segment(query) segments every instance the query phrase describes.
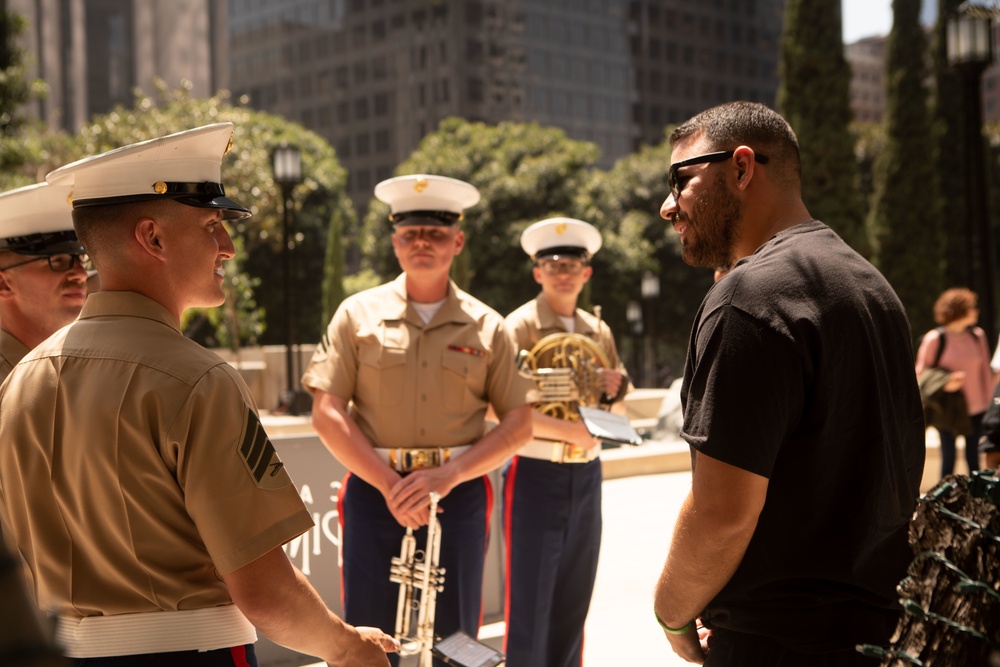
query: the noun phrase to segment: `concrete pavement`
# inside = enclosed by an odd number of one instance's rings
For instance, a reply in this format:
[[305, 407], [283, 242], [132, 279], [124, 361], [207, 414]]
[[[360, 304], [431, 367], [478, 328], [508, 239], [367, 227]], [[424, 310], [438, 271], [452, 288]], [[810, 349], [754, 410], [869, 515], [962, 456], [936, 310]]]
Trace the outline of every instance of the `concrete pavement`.
[[[655, 621], [652, 610], [652, 591], [666, 555], [677, 514], [690, 486], [691, 472], [674, 472], [607, 479], [603, 486], [603, 507], [604, 525], [601, 556], [596, 580], [594, 597], [585, 630], [584, 665], [588, 667], [656, 665], [660, 667], [677, 667], [690, 664], [673, 654]], [[501, 647], [504, 623], [500, 622], [483, 626], [481, 640], [497, 648]], [[417, 663], [414, 657], [402, 660], [403, 667], [411, 667]], [[324, 667], [322, 662], [307, 667]]]
[[[620, 665], [656, 665], [660, 667], [678, 667], [689, 664], [673, 654], [655, 621], [652, 610], [652, 592], [668, 550], [674, 524], [691, 482], [688, 448], [682, 443], [650, 442], [640, 447], [608, 451], [603, 456], [606, 477], [603, 487], [603, 507], [604, 525], [601, 554], [593, 599], [585, 630], [584, 667], [602, 667]], [[932, 429], [928, 435], [928, 454], [921, 491], [926, 492], [938, 479], [939, 457], [936, 433]], [[504, 628], [501, 622], [483, 626], [480, 639], [499, 649]], [[403, 667], [416, 665], [414, 657], [402, 661]], [[308, 667], [324, 667], [320, 663]]]
[[603, 487], [604, 530], [594, 597], [585, 630], [584, 663], [587, 667], [655, 665], [670, 667], [690, 664], [673, 654], [654, 618], [652, 607], [652, 592], [666, 556], [677, 515], [690, 487], [691, 472], [674, 472], [606, 480]]

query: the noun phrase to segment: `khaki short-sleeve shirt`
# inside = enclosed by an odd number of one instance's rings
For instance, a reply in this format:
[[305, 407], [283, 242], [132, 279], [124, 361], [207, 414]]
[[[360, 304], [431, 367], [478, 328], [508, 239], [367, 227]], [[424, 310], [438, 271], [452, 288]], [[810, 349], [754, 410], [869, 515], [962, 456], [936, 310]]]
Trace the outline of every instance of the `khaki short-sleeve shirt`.
[[[508, 315], [505, 321], [505, 325], [514, 337], [520, 350], [529, 350], [540, 340], [550, 334], [566, 332], [565, 326], [543, 295], [539, 294], [535, 299], [524, 304]], [[618, 356], [613, 335], [606, 322], [583, 310], [577, 308], [574, 317], [574, 333], [581, 334], [595, 341], [608, 358], [610, 368], [626, 374], [624, 366]]]
[[446, 301], [426, 326], [407, 300], [404, 273], [397, 280], [349, 297], [338, 308], [303, 377], [303, 385], [351, 401], [351, 416], [372, 444], [379, 447], [414, 447], [457, 446], [476, 442], [484, 433], [487, 405], [491, 403], [499, 416], [531, 401], [535, 388], [532, 380], [517, 373], [515, 346], [498, 314], [451, 283]]
[[311, 527], [311, 519], [258, 420], [253, 399], [239, 375], [218, 356], [181, 335], [168, 312], [157, 303], [131, 292], [102, 292], [89, 296], [80, 318], [28, 354], [15, 368], [0, 393], [0, 510], [25, 561], [41, 608], [70, 617], [202, 608], [232, 603], [220, 575], [240, 568]]
[[28, 353], [29, 349], [15, 337], [5, 331], [0, 330], [0, 385], [2, 383], [15, 365]]

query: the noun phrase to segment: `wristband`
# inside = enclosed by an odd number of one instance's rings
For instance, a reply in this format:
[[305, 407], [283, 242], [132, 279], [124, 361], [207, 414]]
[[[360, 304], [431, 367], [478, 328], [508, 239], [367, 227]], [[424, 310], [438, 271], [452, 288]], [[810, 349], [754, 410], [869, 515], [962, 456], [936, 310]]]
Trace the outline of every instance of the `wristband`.
[[687, 633], [693, 626], [696, 621], [692, 620], [680, 628], [675, 629], [666, 625], [654, 610], [654, 615], [658, 624], [667, 634], [680, 635]]

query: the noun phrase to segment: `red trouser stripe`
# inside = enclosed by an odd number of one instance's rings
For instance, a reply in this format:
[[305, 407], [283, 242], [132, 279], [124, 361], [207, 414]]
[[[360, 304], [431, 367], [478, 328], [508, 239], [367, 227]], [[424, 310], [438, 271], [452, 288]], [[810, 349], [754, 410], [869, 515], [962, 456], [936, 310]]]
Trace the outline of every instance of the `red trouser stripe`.
[[[512, 527], [512, 517], [515, 483], [518, 464], [520, 457], [514, 456], [507, 472], [504, 491], [504, 532], [506, 548], [505, 559], [505, 570], [504, 617], [506, 627], [510, 628], [510, 609], [511, 579]], [[508, 634], [505, 630], [504, 638], [503, 651], [507, 652], [507, 640]]]
[[[347, 472], [342, 480], [341, 487], [338, 493], [337, 503], [338, 521], [340, 529], [341, 543], [339, 547], [341, 555], [344, 549], [343, 538], [345, 534], [344, 525], [344, 517], [343, 504], [348, 482], [352, 473]], [[338, 568], [340, 573], [340, 586], [341, 610], [345, 609], [344, 578], [344, 570], [342, 566]], [[342, 559], [338, 558], [339, 562], [342, 564]]]
[[234, 667], [250, 667], [250, 666], [246, 658], [246, 649], [244, 645], [231, 647], [230, 650], [233, 661]]
[[[491, 521], [494, 499], [494, 495], [491, 480], [485, 475], [481, 477], [484, 483], [485, 505], [485, 513], [484, 522], [485, 526], [484, 541], [484, 564], [483, 568], [485, 572], [485, 563], [488, 555]], [[481, 600], [481, 604], [478, 625], [481, 629], [483, 623], [484, 601]]]

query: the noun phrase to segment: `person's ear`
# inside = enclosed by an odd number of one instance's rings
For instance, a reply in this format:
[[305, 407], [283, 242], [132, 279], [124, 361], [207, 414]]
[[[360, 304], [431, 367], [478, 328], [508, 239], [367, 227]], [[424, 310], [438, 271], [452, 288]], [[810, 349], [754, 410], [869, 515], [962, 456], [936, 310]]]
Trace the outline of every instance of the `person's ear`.
[[8, 282], [6, 273], [0, 271], [0, 298], [9, 298], [14, 296], [14, 291], [12, 285]]
[[465, 239], [463, 231], [459, 230], [455, 236], [455, 244], [454, 255], [456, 256], [458, 255], [463, 251]]
[[541, 270], [538, 266], [534, 266], [532, 270], [532, 274], [534, 279], [537, 284], [542, 285]]
[[736, 185], [738, 189], [743, 190], [748, 186], [753, 177], [756, 165], [754, 151], [747, 146], [741, 146], [734, 150], [734, 154], [732, 160], [736, 167]]
[[162, 229], [155, 219], [147, 217], [139, 220], [136, 224], [134, 229], [134, 233], [136, 240], [141, 248], [150, 255], [159, 259], [163, 259], [163, 252]]

